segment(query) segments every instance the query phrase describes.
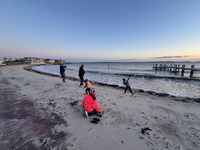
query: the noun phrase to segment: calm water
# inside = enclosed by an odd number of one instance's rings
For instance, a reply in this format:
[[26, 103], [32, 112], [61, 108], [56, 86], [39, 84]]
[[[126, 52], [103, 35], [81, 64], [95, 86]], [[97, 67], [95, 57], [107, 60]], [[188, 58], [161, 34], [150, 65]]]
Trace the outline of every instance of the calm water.
[[[137, 89], [142, 89], [146, 91], [152, 91], [164, 93], [168, 93], [175, 96], [179, 96], [196, 98], [200, 98], [200, 72], [194, 72], [193, 78], [189, 78], [190, 72], [188, 71], [185, 72], [184, 77], [181, 77], [181, 71], [177, 74], [167, 71], [157, 71], [153, 70], [153, 63], [143, 62], [144, 63], [138, 62], [111, 62], [107, 63], [84, 63], [84, 68], [86, 72], [85, 77], [86, 78], [92, 81], [95, 81], [103, 83], [119, 85], [120, 86], [124, 86], [122, 83], [122, 78], [128, 78], [129, 74], [131, 77], [129, 81], [132, 88]], [[45, 65], [43, 66], [35, 66], [33, 69], [53, 74], [60, 75], [59, 70], [59, 65]], [[81, 64], [79, 63], [75, 63], [71, 64], [67, 64], [66, 76], [69, 76], [78, 78], [78, 71]], [[186, 68], [190, 68], [192, 64], [195, 65], [195, 68], [200, 68], [200, 62], [196, 63], [192, 62], [178, 63], [172, 62], [174, 63], [162, 63], [168, 65], [175, 64], [186, 65]], [[161, 63], [156, 62], [160, 65]]]

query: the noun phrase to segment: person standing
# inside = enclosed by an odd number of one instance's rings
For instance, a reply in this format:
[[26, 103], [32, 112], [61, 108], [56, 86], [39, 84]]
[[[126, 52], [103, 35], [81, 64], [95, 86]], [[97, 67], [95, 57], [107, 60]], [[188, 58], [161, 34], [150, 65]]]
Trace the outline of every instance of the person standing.
[[82, 64], [79, 68], [79, 75], [78, 73], [80, 80], [80, 86], [82, 86], [84, 81], [84, 76], [85, 72], [84, 69], [84, 65]]
[[63, 79], [63, 82], [65, 82], [65, 71], [67, 67], [68, 66], [64, 66], [62, 63], [60, 66], [60, 73]]
[[133, 92], [132, 91], [129, 83], [130, 75], [129, 76], [127, 80], [125, 78], [121, 79], [123, 80], [123, 83], [126, 87], [124, 93], [125, 94], [128, 88], [131, 93], [133, 97]]

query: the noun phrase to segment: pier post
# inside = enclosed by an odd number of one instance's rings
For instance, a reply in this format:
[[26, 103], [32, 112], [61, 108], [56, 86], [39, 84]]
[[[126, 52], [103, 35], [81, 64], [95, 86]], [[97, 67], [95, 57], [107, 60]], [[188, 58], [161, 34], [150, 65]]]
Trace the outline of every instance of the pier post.
[[174, 72], [177, 73], [177, 64], [174, 64]]
[[173, 67], [173, 72], [175, 72], [175, 63]]
[[155, 70], [157, 70], [157, 64], [155, 64]]
[[178, 63], [178, 70], [177, 71], [179, 72], [180, 63], [179, 65]]
[[162, 64], [160, 64], [160, 70], [162, 70]]
[[184, 68], [185, 70], [185, 65], [182, 65], [182, 71], [181, 76], [184, 76], [184, 70], [185, 72]]
[[172, 63], [170, 66], [170, 71], [172, 71]]
[[164, 66], [164, 70], [168, 69], [167, 68], [166, 63]]
[[194, 65], [192, 65], [191, 68], [190, 77], [194, 76], [193, 75], [194, 70], [192, 69], [194, 69]]

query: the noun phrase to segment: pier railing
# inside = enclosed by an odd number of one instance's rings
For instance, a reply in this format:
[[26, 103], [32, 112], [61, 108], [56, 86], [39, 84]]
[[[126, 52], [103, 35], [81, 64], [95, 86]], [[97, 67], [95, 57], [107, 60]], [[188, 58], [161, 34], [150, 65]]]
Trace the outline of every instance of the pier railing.
[[200, 68], [194, 68], [194, 64], [193, 66], [192, 64], [190, 68], [186, 68], [186, 66], [184, 65], [180, 66], [180, 64], [176, 64], [168, 66], [165, 64], [161, 64], [158, 66], [157, 64], [153, 64], [153, 70], [168, 71], [172, 72], [177, 73], [181, 70], [181, 76], [184, 76], [185, 70], [189, 70], [190, 72], [190, 77], [192, 77], [195, 70], [196, 71], [200, 71]]

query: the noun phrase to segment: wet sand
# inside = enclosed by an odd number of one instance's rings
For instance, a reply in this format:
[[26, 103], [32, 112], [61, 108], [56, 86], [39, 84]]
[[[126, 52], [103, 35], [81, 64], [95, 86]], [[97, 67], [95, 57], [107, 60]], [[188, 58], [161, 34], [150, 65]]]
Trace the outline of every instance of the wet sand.
[[62, 146], [61, 144], [65, 141], [70, 134], [66, 132], [52, 133], [52, 129], [57, 125], [63, 124], [67, 127], [67, 122], [61, 117], [54, 112], [48, 113], [42, 105], [36, 106], [35, 105], [34, 101], [30, 100], [30, 98], [24, 95], [24, 96], [19, 94], [20, 90], [20, 87], [13, 85], [5, 78], [1, 78], [0, 81], [0, 122], [0, 135], [1, 139], [0, 144], [2, 150], [9, 150], [13, 149], [18, 150], [24, 150], [26, 149], [31, 150], [35, 150], [39, 148], [49, 150], [53, 147], [58, 147]]

